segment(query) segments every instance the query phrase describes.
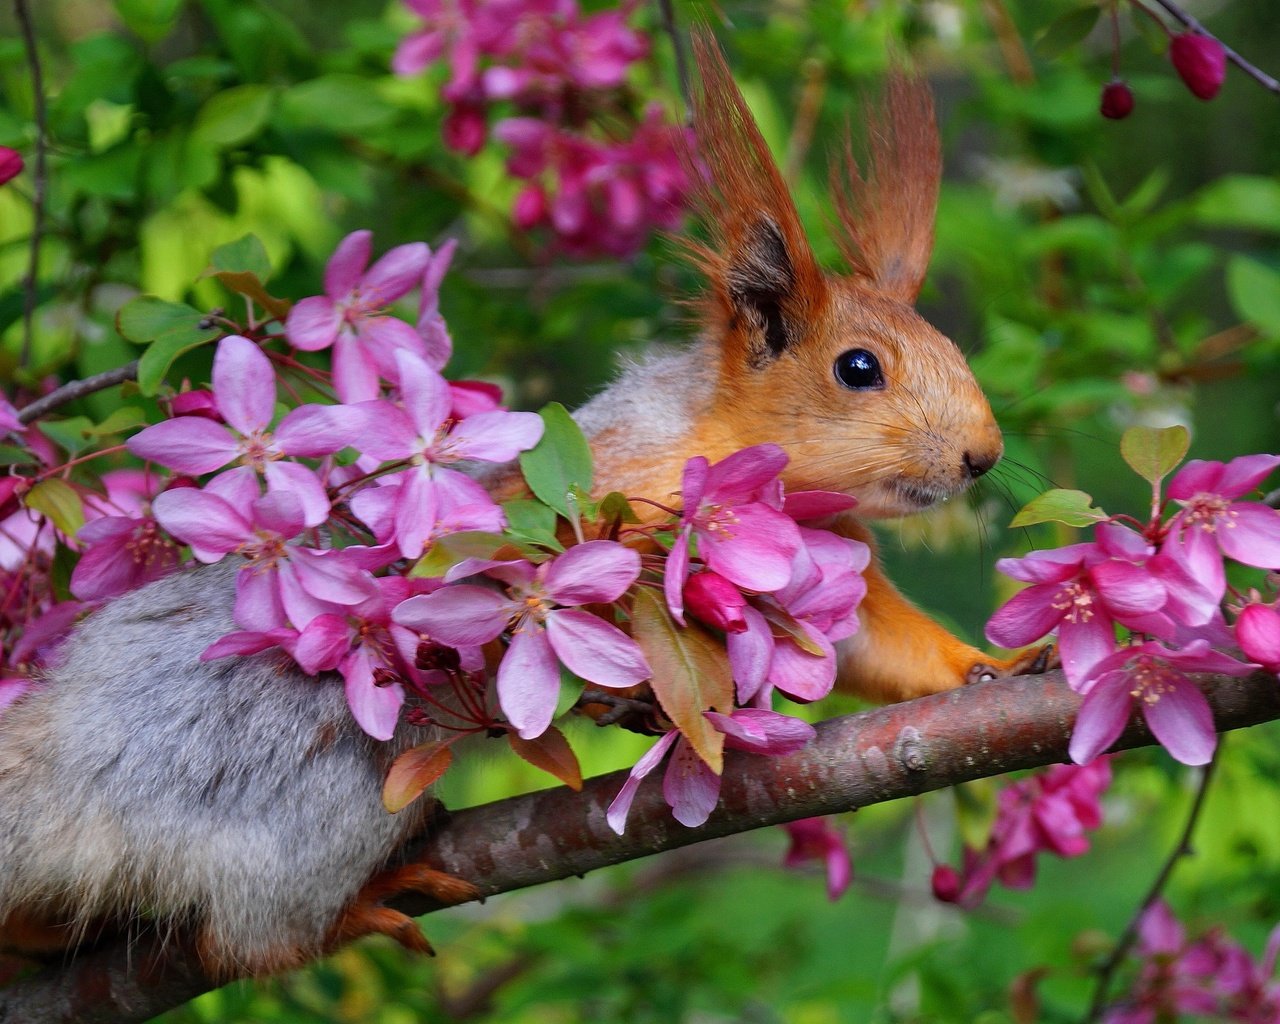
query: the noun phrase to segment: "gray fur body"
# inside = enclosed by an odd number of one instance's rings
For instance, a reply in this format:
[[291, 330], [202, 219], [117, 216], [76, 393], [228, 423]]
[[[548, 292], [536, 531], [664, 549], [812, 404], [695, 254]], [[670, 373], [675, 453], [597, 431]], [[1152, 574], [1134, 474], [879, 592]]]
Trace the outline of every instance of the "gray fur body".
[[210, 642], [233, 629], [234, 566], [221, 565], [177, 574], [110, 602], [76, 630], [47, 681], [0, 714], [0, 923], [10, 914], [52, 914], [85, 929], [99, 919], [146, 912], [165, 922], [196, 923], [204, 943], [222, 961], [257, 970], [287, 949], [317, 953], [345, 905], [424, 818], [419, 808], [391, 816], [380, 804], [381, 783], [391, 756], [428, 734], [405, 726], [388, 745], [372, 740], [359, 729], [347, 708], [340, 677], [307, 677], [278, 653], [200, 663], [199, 655]]

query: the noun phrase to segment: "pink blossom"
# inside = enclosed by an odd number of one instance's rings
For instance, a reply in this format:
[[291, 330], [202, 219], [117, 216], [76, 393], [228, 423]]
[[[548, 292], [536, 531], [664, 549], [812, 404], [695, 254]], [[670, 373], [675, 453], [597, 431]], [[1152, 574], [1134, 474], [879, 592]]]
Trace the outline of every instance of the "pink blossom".
[[200, 474], [216, 471], [234, 461], [242, 468], [233, 471], [263, 475], [270, 493], [288, 492], [297, 496], [302, 506], [307, 527], [325, 522], [331, 507], [324, 488], [310, 468], [288, 459], [289, 455], [307, 457], [329, 454], [351, 444], [359, 422], [351, 410], [338, 406], [305, 405], [291, 411], [274, 430], [269, 429], [276, 403], [275, 375], [269, 360], [257, 344], [242, 336], [228, 336], [220, 341], [213, 364], [213, 391], [219, 412], [226, 425], [199, 416], [181, 416], [146, 428], [127, 441], [131, 453], [185, 473]]
[[321, 551], [288, 542], [305, 528], [300, 499], [287, 490], [256, 498], [256, 484], [226, 473], [203, 490], [188, 488], [169, 490], [157, 496], [153, 503], [156, 520], [172, 535], [190, 545], [199, 561], [215, 562], [231, 551], [243, 555], [250, 563], [238, 573], [235, 620], [243, 629], [261, 631], [289, 625], [301, 630], [316, 616], [333, 610], [333, 606], [357, 605], [370, 597], [373, 583], [336, 551]]
[[1088, 766], [1056, 765], [1005, 787], [1000, 793], [998, 813], [986, 847], [981, 852], [966, 848], [964, 868], [958, 877], [935, 870], [934, 889], [937, 898], [969, 907], [980, 903], [996, 878], [1009, 888], [1028, 888], [1034, 883], [1037, 853], [1050, 852], [1065, 858], [1081, 856], [1089, 847], [1086, 831], [1097, 828], [1103, 819], [1099, 799], [1111, 782], [1111, 771], [1108, 757], [1099, 757]]
[[403, 351], [396, 354], [403, 406], [381, 401], [360, 405], [366, 426], [354, 446], [378, 460], [408, 460], [412, 466], [397, 478], [400, 485], [396, 497], [394, 535], [404, 558], [419, 556], [444, 511], [470, 505], [489, 506], [493, 503], [480, 484], [449, 466], [466, 461], [507, 462], [539, 442], [544, 424], [537, 414], [500, 411], [476, 413], [458, 422], [452, 419], [453, 397], [446, 380], [419, 357]]
[[425, 243], [412, 243], [394, 248], [366, 270], [371, 254], [371, 232], [362, 229], [345, 237], [329, 260], [325, 272], [325, 295], [304, 298], [292, 306], [285, 325], [286, 337], [294, 347], [310, 352], [334, 346], [333, 365], [334, 384], [344, 404], [375, 399], [379, 393], [379, 377], [398, 382], [396, 354], [402, 350], [424, 358], [428, 355], [422, 337], [406, 322], [385, 314], [385, 308], [421, 282], [431, 262], [431, 251]]
[[818, 861], [825, 865], [827, 877], [827, 892], [829, 900], [836, 901], [847, 889], [852, 879], [852, 863], [843, 834], [834, 827], [829, 817], [813, 817], [794, 821], [784, 825], [790, 839], [790, 845], [784, 857], [783, 863], [786, 868], [799, 868], [810, 861]]
[[1211, 711], [1201, 691], [1184, 672], [1214, 672], [1237, 676], [1249, 674], [1257, 666], [1240, 662], [1224, 654], [1210, 650], [1206, 640], [1196, 640], [1181, 650], [1172, 650], [1154, 640], [1122, 649], [1096, 662], [1087, 683], [1069, 747], [1071, 758], [1078, 764], [1087, 764], [1119, 739], [1136, 706], [1154, 735], [1176, 760], [1189, 765], [1205, 764], [1211, 759], [1217, 740]]
[[19, 152], [7, 146], [0, 146], [0, 186], [6, 183], [21, 173], [24, 168], [24, 160]]
[[993, 615], [986, 628], [987, 639], [1008, 648], [1034, 643], [1056, 628], [1064, 669], [1071, 685], [1079, 690], [1090, 677], [1093, 667], [1116, 648], [1115, 624], [1158, 636], [1171, 637], [1177, 628], [1162, 610], [1169, 593], [1165, 583], [1142, 564], [1153, 552], [1136, 533], [1112, 523], [1102, 523], [1096, 528], [1095, 541], [998, 560], [997, 568], [1010, 577], [1032, 584], [1014, 596]]
[[[630, 809], [642, 780], [659, 765], [668, 751], [674, 749], [663, 780], [663, 795], [676, 820], [690, 828], [704, 824], [718, 803], [721, 781], [678, 730], [671, 730], [662, 736], [635, 765], [607, 811], [607, 822], [618, 835], [623, 834]], [[729, 715], [707, 711], [703, 715], [716, 729], [724, 734], [726, 747], [769, 756], [781, 756], [802, 749], [816, 734], [811, 726], [796, 718], [761, 709], [737, 708]]]
[[1235, 636], [1241, 650], [1248, 659], [1259, 664], [1269, 672], [1280, 673], [1280, 616], [1275, 605], [1252, 603], [1243, 608], [1235, 623]]
[[[683, 587], [689, 568], [691, 538], [696, 538], [699, 555], [707, 567], [741, 588], [762, 592], [779, 590], [791, 580], [792, 561], [802, 545], [796, 523], [773, 506], [780, 503], [781, 486], [778, 477], [788, 459], [777, 445], [765, 444], [739, 450], [712, 466], [700, 455], [686, 461], [682, 481], [683, 510], [679, 530], [666, 564], [664, 584], [666, 601], [675, 620], [683, 625]], [[760, 499], [772, 498], [772, 505]]]
[[25, 428], [19, 418], [16, 408], [2, 396], [0, 396], [0, 435], [7, 432], [22, 432]]
[[560, 663], [585, 680], [608, 687], [632, 686], [650, 677], [651, 671], [636, 642], [608, 621], [581, 609], [580, 605], [616, 602], [637, 579], [641, 567], [638, 553], [616, 542], [599, 540], [577, 545], [538, 566], [518, 560], [489, 568], [490, 574], [506, 585], [502, 590], [476, 584], [459, 584], [407, 600], [394, 611], [393, 621], [419, 631], [437, 642], [454, 647], [482, 646], [509, 630], [512, 637], [498, 669], [496, 685], [500, 705], [508, 720], [526, 740], [541, 735], [551, 723], [560, 693]]
[[1255, 455], [1239, 457], [1227, 463], [1193, 460], [1184, 465], [1170, 481], [1166, 494], [1183, 507], [1170, 522], [1170, 535], [1164, 547], [1219, 601], [1227, 589], [1222, 555], [1251, 566], [1280, 569], [1280, 512], [1260, 503], [1234, 500], [1255, 490], [1280, 462], [1280, 456]]
[[0, 676], [0, 714], [2, 714], [5, 708], [31, 689], [33, 684], [30, 679], [20, 676]]

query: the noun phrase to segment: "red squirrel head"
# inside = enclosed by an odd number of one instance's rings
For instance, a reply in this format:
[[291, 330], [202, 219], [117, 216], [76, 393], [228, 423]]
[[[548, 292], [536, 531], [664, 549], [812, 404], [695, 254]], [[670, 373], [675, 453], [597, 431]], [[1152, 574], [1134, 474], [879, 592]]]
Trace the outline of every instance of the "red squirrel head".
[[694, 103], [700, 177], [697, 204], [711, 235], [710, 244], [690, 244], [693, 258], [706, 275], [710, 286], [699, 307], [703, 325], [722, 345], [714, 411], [700, 431], [712, 451], [773, 440], [792, 458], [786, 476], [792, 489], [826, 488], [856, 495], [861, 516], [909, 515], [960, 491], [993, 466], [1002, 454], [1002, 439], [987, 402], [956, 346], [922, 319], [913, 309], [931, 255], [940, 169], [939, 145], [930, 92], [923, 82], [897, 75], [888, 84], [884, 114], [870, 117], [871, 160], [864, 176], [847, 146], [832, 171], [840, 247], [851, 273], [828, 275], [816, 263], [791, 196], [712, 36], [698, 32], [693, 42], [702, 85]]

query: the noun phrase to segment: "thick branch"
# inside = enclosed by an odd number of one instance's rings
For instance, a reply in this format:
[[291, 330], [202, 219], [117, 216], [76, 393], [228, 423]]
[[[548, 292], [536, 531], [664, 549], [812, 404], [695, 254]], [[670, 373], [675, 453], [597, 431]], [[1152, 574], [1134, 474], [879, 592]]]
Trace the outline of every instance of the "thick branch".
[[127, 364], [83, 379], [70, 382], [28, 404], [18, 411], [18, 420], [25, 425], [53, 410], [74, 400], [136, 378], [138, 369], [138, 361], [134, 360]]
[[[700, 841], [806, 817], [844, 811], [973, 780], [1063, 761], [1079, 700], [1057, 673], [992, 682], [820, 723], [816, 740], [800, 753], [777, 759], [729, 754], [721, 804], [704, 827], [692, 830], [675, 823], [663, 801], [658, 776], [646, 781], [633, 805], [626, 834], [618, 838], [606, 826], [605, 810], [620, 787], [624, 772], [590, 779], [580, 794], [559, 787], [453, 813], [414, 851], [429, 864], [472, 881], [487, 896], [560, 879]], [[69, 965], [0, 992], [0, 1024], [143, 1021], [212, 987], [181, 948], [170, 948], [162, 961], [145, 940], [130, 946], [122, 942], [90, 953]], [[1274, 676], [1261, 673], [1248, 678], [1206, 677], [1202, 680], [1219, 730], [1226, 731], [1280, 718], [1280, 686]], [[1117, 750], [1153, 743], [1144, 725], [1134, 723], [1123, 735]], [[417, 899], [399, 905], [415, 914], [439, 908]]]

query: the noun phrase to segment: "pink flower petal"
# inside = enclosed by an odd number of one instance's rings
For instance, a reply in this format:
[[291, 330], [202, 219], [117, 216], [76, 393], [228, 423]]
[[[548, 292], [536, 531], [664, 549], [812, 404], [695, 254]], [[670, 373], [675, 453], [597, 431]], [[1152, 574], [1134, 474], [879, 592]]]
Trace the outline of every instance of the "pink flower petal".
[[1057, 626], [1064, 613], [1062, 609], [1054, 607], [1054, 602], [1062, 587], [1058, 582], [1032, 585], [1019, 592], [995, 612], [987, 624], [985, 634], [989, 642], [1008, 648], [1016, 648], [1039, 640]]
[[500, 706], [507, 718], [522, 738], [533, 739], [545, 732], [554, 717], [560, 690], [560, 669], [546, 632], [541, 629], [532, 628], [516, 632], [498, 669], [496, 686]]
[[253, 504], [261, 495], [260, 480], [255, 470], [248, 466], [239, 466], [217, 475], [209, 480], [203, 489], [204, 493], [218, 497], [238, 511], [248, 514]]
[[294, 647], [293, 656], [304, 672], [312, 675], [336, 669], [351, 648], [351, 631], [345, 618], [339, 615], [326, 613], [315, 617], [300, 634]]
[[287, 540], [302, 532], [305, 527], [302, 499], [297, 495], [288, 489], [272, 492], [255, 500], [252, 505], [253, 519], [255, 525], [277, 534]]
[[1231, 506], [1228, 518], [1218, 518], [1216, 536], [1224, 554], [1244, 564], [1269, 569], [1280, 568], [1280, 511], [1258, 503], [1238, 503]]
[[219, 469], [238, 455], [238, 446], [234, 436], [223, 426], [210, 420], [194, 417], [180, 417], [147, 427], [126, 441], [129, 451], [140, 458], [156, 462], [180, 472], [199, 475]]
[[1189, 765], [1204, 765], [1211, 760], [1218, 743], [1212, 713], [1206, 700], [1195, 684], [1185, 677], [1170, 673], [1164, 678], [1172, 684], [1164, 687], [1155, 700], [1141, 701], [1139, 705], [1154, 736], [1176, 761]]
[[289, 560], [278, 564], [275, 572], [263, 576], [274, 576], [277, 594], [287, 623], [297, 630], [302, 631], [318, 616], [329, 613], [339, 613], [340, 606], [320, 598], [311, 592], [308, 586], [304, 586], [297, 573], [297, 565], [300, 561], [296, 555]]
[[388, 401], [379, 400], [360, 403], [351, 407], [358, 415], [361, 430], [351, 446], [380, 462], [408, 458], [420, 452], [421, 445], [418, 433], [409, 417], [402, 409]]
[[708, 460], [700, 455], [687, 460], [682, 472], [682, 484], [681, 491], [683, 506], [682, 522], [690, 522], [698, 509], [706, 488], [709, 469]]
[[681, 626], [685, 625], [683, 597], [683, 590], [689, 570], [689, 542], [690, 528], [686, 527], [676, 537], [664, 567], [664, 596], [669, 610], [674, 620]]
[[326, 296], [314, 296], [299, 300], [290, 310], [285, 321], [285, 335], [290, 345], [299, 350], [308, 351], [322, 350], [334, 344], [342, 327], [344, 313]]
[[1107, 608], [1116, 618], [1158, 612], [1166, 600], [1165, 586], [1146, 569], [1128, 562], [1110, 560], [1094, 566], [1089, 570], [1089, 576]]
[[287, 461], [272, 461], [265, 465], [265, 474], [269, 493], [288, 493], [295, 497], [300, 504], [303, 524], [307, 527], [317, 527], [328, 519], [331, 505], [325, 490], [313, 471], [301, 464]]
[[1129, 720], [1133, 703], [1127, 674], [1123, 669], [1104, 674], [1084, 696], [1070, 740], [1069, 755], [1076, 764], [1088, 764], [1110, 747], [1119, 737]]
[[600, 685], [614, 687], [635, 685], [651, 677], [652, 671], [635, 641], [604, 619], [579, 609], [556, 609], [546, 617], [546, 630], [551, 646], [564, 664], [579, 677]]
[[380, 308], [400, 297], [419, 284], [430, 261], [430, 249], [425, 243], [417, 242], [395, 247], [380, 258], [363, 276], [361, 283], [360, 304], [365, 308]]
[[756, 708], [738, 708], [730, 716], [711, 711], [704, 711], [703, 715], [721, 732], [726, 735], [726, 746], [763, 755], [778, 756], [795, 752], [809, 743], [817, 733], [811, 725], [792, 716]]
[[396, 606], [392, 614], [393, 621], [425, 635], [435, 641], [451, 647], [476, 646], [490, 642], [499, 636], [517, 608], [512, 601], [495, 590], [477, 585], [459, 584], [448, 586], [429, 594], [412, 597]]
[[346, 606], [359, 604], [377, 596], [376, 582], [345, 559], [340, 551], [324, 551], [298, 546], [290, 547], [290, 564], [299, 583], [309, 595], [320, 601]]
[[218, 410], [227, 423], [245, 436], [263, 430], [273, 419], [276, 396], [275, 375], [269, 360], [256, 343], [237, 335], [230, 335], [219, 342], [213, 364], [213, 384]]
[[377, 398], [381, 389], [376, 364], [357, 338], [345, 333], [340, 333], [334, 345], [333, 364], [333, 379], [336, 391], [344, 405], [369, 401]]
[[756, 696], [768, 676], [775, 644], [770, 627], [762, 614], [755, 607], [748, 606], [742, 610], [747, 623], [746, 631], [726, 635], [726, 645], [739, 702], [744, 704]]
[[1265, 454], [1254, 454], [1235, 458], [1226, 464], [1216, 491], [1221, 496], [1231, 499], [1253, 492], [1272, 472], [1280, 463], [1280, 456]]
[[735, 452], [709, 468], [706, 484], [706, 498], [718, 503], [735, 504], [754, 501], [759, 490], [779, 475], [790, 460], [783, 450], [776, 444], [761, 444]]
[[606, 820], [612, 830], [619, 835], [624, 834], [626, 819], [642, 780], [658, 766], [669, 749], [680, 737], [680, 733], [674, 729], [665, 734], [636, 762], [618, 794], [611, 803], [607, 811]]
[[342, 665], [347, 700], [353, 716], [362, 729], [375, 739], [388, 740], [393, 736], [404, 700], [404, 688], [398, 683], [381, 686], [374, 681], [373, 665], [367, 651], [361, 647], [353, 651]]
[[829, 491], [798, 491], [785, 494], [783, 512], [797, 521], [822, 519], [856, 507], [857, 499], [852, 496]]
[[298, 407], [287, 414], [273, 433], [276, 446], [287, 455], [295, 457], [317, 457], [327, 455], [347, 447], [355, 447], [367, 417], [358, 406], [337, 405], [331, 406], [311, 404]]
[[1224, 464], [1215, 461], [1191, 460], [1184, 464], [1168, 483], [1166, 494], [1171, 499], [1179, 501], [1187, 501], [1202, 493], [1217, 493], [1225, 468]]
[[1079, 622], [1064, 618], [1059, 627], [1058, 634], [1059, 650], [1065, 674], [1070, 685], [1079, 691], [1091, 676], [1099, 662], [1116, 649], [1114, 625], [1106, 616], [1096, 614], [1085, 620], [1082, 616]]
[[612, 603], [622, 596], [638, 577], [641, 565], [639, 554], [634, 550], [614, 541], [596, 540], [572, 546], [551, 562], [545, 577], [546, 594], [559, 605], [579, 605], [591, 603]]
[[720, 777], [707, 766], [688, 742], [678, 742], [666, 770], [663, 781], [663, 793], [677, 821], [688, 827], [698, 827], [706, 822], [718, 803], [721, 781]]
[[440, 505], [435, 483], [427, 474], [427, 467], [417, 466], [405, 473], [398, 491], [395, 518], [395, 537], [403, 558], [416, 558], [421, 555], [434, 533]]
[[153, 510], [157, 520], [166, 531], [183, 542], [195, 545], [207, 552], [218, 552], [216, 557], [202, 558], [201, 561], [217, 561], [221, 554], [235, 550], [245, 541], [253, 537], [253, 530], [249, 521], [219, 497], [191, 488], [179, 488], [162, 493], [154, 499]]
[[1066, 546], [1062, 548], [1034, 552], [1021, 558], [1005, 558], [997, 560], [995, 568], [1003, 574], [1020, 581], [1036, 584], [1064, 582], [1077, 575], [1080, 567], [1090, 555], [1097, 551], [1096, 544], [1087, 543]]
[[293, 630], [282, 628], [263, 632], [253, 631], [239, 631], [227, 634], [208, 646], [200, 655], [200, 661], [209, 661], [231, 656], [243, 657], [253, 655], [278, 647], [292, 646], [291, 640], [297, 636]]
[[324, 275], [325, 294], [333, 300], [344, 300], [355, 290], [370, 259], [372, 233], [368, 230], [358, 230], [347, 235], [339, 244], [327, 263]]
[[[0, 678], [0, 713], [32, 688], [32, 683], [30, 679], [23, 677]], [[621, 829], [616, 830], [621, 834]]]
[[1274, 607], [1257, 604], [1251, 604], [1242, 609], [1235, 626], [1237, 640], [1246, 657], [1261, 664], [1271, 672], [1280, 672], [1280, 617]]
[[700, 553], [709, 567], [743, 588], [764, 592], [782, 589], [791, 579], [792, 561], [800, 547], [798, 528], [790, 518], [762, 504], [739, 505], [733, 509], [734, 523], [727, 528], [714, 530], [696, 529]]
[[279, 593], [277, 573], [249, 565], [239, 571], [236, 577], [236, 600], [233, 612], [234, 621], [244, 630], [254, 632], [267, 632], [274, 629], [288, 627], [288, 618]]
[[400, 372], [396, 364], [396, 354], [403, 352], [426, 361], [425, 343], [415, 328], [396, 316], [363, 316], [358, 325], [357, 336], [366, 355], [372, 361], [377, 373], [385, 379], [398, 384], [400, 380]]
[[418, 436], [430, 442], [450, 415], [452, 399], [448, 384], [440, 374], [415, 355], [402, 351], [396, 353], [396, 362], [399, 373], [399, 384], [404, 408]]
[[806, 623], [799, 623], [811, 640], [824, 649], [825, 654], [820, 657], [802, 650], [791, 640], [785, 637], [776, 641], [768, 677], [770, 682], [793, 699], [802, 702], [820, 700], [829, 694], [834, 684], [836, 672], [836, 662], [834, 649], [824, 636]]
[[541, 438], [545, 426], [541, 417], [534, 413], [496, 411], [478, 413], [468, 417], [452, 429], [449, 434], [450, 450], [456, 457], [502, 463], [514, 459], [522, 452], [533, 448]]

